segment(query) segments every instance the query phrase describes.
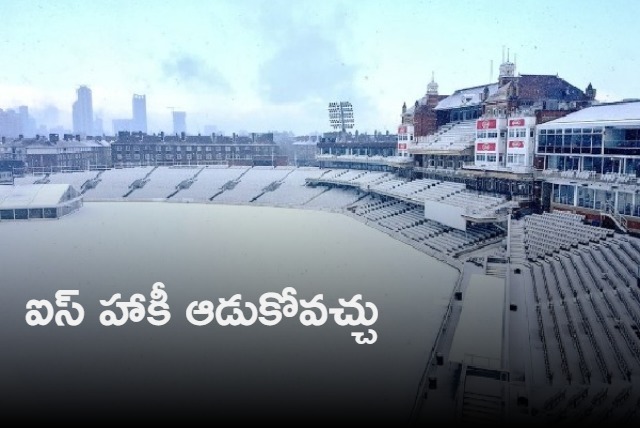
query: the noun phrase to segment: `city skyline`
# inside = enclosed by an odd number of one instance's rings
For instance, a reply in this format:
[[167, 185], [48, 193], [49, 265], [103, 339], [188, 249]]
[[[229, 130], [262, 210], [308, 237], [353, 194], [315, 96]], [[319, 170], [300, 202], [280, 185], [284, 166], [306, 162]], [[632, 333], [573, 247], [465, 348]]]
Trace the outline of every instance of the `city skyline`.
[[[455, 3], [422, 1], [361, 3], [337, 1], [317, 3], [284, 1], [276, 2], [201, 2], [156, 4], [113, 1], [88, 4], [71, 0], [53, 3], [40, 1], [8, 2], [3, 6], [7, 19], [0, 31], [3, 52], [12, 62], [0, 80], [0, 109], [10, 109], [26, 105], [39, 124], [71, 128], [74, 91], [80, 84], [92, 88], [94, 115], [102, 119], [107, 131], [115, 118], [131, 117], [131, 94], [146, 94], [148, 132], [172, 130], [172, 108], [189, 113], [189, 133], [198, 133], [213, 126], [227, 133], [247, 128], [258, 131], [289, 130], [299, 134], [330, 130], [326, 105], [333, 101], [350, 101], [354, 107], [355, 129], [365, 132], [396, 130], [403, 101], [409, 105], [424, 95], [433, 72], [442, 94], [496, 80], [498, 68], [507, 50], [518, 74], [554, 74], [583, 89], [590, 83], [597, 89], [600, 102], [640, 97], [640, 87], [634, 76], [639, 61], [634, 56], [634, 18], [640, 10], [640, 5], [626, 2], [581, 2], [579, 7], [554, 3], [521, 4], [514, 8], [497, 8], [495, 2], [480, 1]], [[64, 74], [54, 71], [64, 66]]]

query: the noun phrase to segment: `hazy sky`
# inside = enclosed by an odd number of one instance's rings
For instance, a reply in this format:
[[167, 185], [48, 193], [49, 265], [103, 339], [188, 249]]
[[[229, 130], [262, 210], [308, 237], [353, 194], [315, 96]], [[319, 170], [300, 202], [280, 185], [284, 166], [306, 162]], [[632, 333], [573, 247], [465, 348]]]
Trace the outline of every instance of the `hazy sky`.
[[105, 131], [111, 133], [111, 119], [131, 117], [131, 94], [147, 94], [149, 132], [172, 131], [171, 108], [187, 111], [187, 128], [190, 133], [202, 132], [205, 125], [213, 125], [224, 132], [286, 130], [301, 133], [330, 130], [326, 105], [331, 101], [351, 100], [357, 127], [360, 131], [388, 130], [395, 133], [403, 101], [409, 104], [424, 95], [433, 70], [441, 94], [496, 80], [504, 46], [517, 61], [517, 74], [556, 74], [583, 90], [591, 81], [601, 102], [640, 96], [638, 48], [640, 1], [527, 1], [507, 3], [492, 1], [381, 1], [289, 0], [271, 1], [237, 0], [92, 1], [0, 0], [0, 109], [28, 105], [38, 121], [71, 127], [71, 108], [78, 85], [87, 84], [93, 91], [94, 113], [103, 118]]

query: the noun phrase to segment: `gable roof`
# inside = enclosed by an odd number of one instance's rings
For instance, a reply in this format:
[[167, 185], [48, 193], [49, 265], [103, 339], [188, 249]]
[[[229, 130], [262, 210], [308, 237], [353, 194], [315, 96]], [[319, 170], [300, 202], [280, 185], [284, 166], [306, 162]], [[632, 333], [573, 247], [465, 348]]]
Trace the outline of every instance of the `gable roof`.
[[532, 99], [536, 100], [543, 99], [554, 99], [568, 101], [579, 101], [588, 100], [584, 92], [556, 75], [519, 75], [516, 79], [518, 90], [518, 97], [521, 99]]
[[36, 208], [51, 207], [55, 206], [66, 198], [79, 196], [79, 194], [73, 187], [68, 184], [26, 184], [24, 185], [0, 186], [0, 209], [25, 208]]
[[498, 83], [492, 83], [490, 84], [482, 85], [473, 87], [456, 90], [453, 94], [440, 101], [435, 108], [435, 110], [444, 110], [460, 108], [470, 106], [479, 105], [482, 103], [481, 96], [486, 86], [489, 91], [489, 96], [493, 95], [499, 88]]

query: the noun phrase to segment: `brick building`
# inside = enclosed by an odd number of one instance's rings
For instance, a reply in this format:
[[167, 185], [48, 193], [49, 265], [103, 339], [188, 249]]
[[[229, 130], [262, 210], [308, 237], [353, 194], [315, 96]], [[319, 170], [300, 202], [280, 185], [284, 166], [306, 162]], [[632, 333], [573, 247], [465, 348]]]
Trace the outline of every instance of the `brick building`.
[[230, 137], [221, 135], [191, 136], [185, 134], [168, 136], [161, 133], [157, 135], [149, 135], [142, 133], [120, 132], [111, 149], [113, 166], [142, 165], [197, 165], [220, 164], [256, 166], [283, 166], [288, 164], [288, 156], [280, 154], [279, 148], [274, 142], [272, 133], [253, 133], [247, 136], [234, 135]]

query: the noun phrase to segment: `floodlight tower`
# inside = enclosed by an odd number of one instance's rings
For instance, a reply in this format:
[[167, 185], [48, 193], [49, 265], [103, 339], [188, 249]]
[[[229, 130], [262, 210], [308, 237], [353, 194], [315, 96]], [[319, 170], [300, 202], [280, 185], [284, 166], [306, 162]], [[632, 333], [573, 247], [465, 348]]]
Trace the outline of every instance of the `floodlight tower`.
[[353, 105], [347, 101], [342, 101], [340, 102], [333, 102], [329, 103], [328, 112], [329, 110], [329, 121], [331, 126], [335, 129], [340, 129], [340, 140], [346, 140], [346, 130], [354, 127]]

